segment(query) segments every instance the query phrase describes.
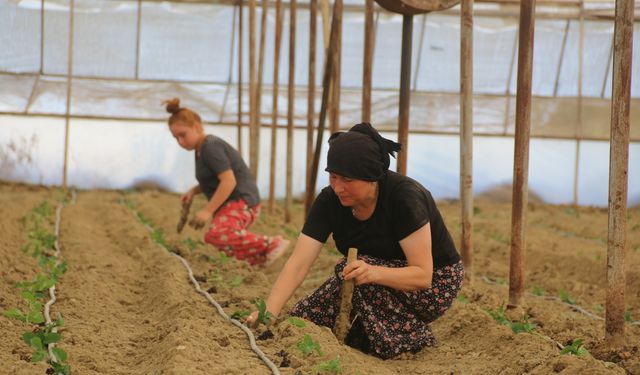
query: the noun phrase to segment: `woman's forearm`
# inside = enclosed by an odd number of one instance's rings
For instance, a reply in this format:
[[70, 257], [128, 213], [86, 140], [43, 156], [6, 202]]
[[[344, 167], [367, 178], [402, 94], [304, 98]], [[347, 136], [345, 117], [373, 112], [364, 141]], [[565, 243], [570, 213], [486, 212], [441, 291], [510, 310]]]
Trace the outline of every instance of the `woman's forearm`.
[[213, 194], [211, 198], [205, 207], [206, 210], [212, 215], [216, 212], [219, 207], [227, 200], [235, 188], [236, 185], [235, 180], [221, 180], [217, 188]]
[[308, 271], [297, 266], [289, 259], [282, 270], [273, 287], [266, 302], [268, 312], [269, 311], [275, 316], [279, 315], [283, 307], [292, 296], [295, 291], [303, 281]]
[[399, 290], [406, 291], [412, 291], [424, 289], [431, 287], [432, 277], [432, 273], [428, 273], [420, 267], [416, 266], [410, 266], [397, 268], [393, 268], [380, 266], [375, 266], [378, 276], [376, 283]]

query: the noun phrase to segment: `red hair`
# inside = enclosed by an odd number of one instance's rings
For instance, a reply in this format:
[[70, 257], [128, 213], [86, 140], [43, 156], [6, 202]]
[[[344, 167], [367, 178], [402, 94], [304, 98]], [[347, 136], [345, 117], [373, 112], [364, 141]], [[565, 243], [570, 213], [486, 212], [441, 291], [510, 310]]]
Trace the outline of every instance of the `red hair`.
[[175, 98], [163, 101], [163, 105], [165, 105], [167, 112], [172, 114], [168, 120], [169, 127], [178, 122], [186, 125], [191, 128], [197, 127], [202, 131], [202, 123], [201, 118], [198, 113], [188, 108], [180, 107], [180, 98]]

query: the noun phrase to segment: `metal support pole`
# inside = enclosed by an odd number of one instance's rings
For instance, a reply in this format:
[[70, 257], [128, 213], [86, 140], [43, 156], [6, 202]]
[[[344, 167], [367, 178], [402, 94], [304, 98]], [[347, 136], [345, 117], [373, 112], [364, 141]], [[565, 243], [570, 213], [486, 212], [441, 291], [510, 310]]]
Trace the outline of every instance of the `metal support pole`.
[[69, 145], [70, 120], [72, 85], [73, 69], [73, 56], [74, 34], [74, 18], [75, 2], [74, 0], [70, 0], [69, 17], [68, 51], [67, 83], [66, 103], [65, 120], [64, 162], [63, 169], [63, 188], [67, 189], [68, 179], [68, 167]]
[[249, 3], [249, 92], [249, 148], [250, 169], [253, 176], [257, 181], [258, 173], [258, 158], [256, 142], [257, 136], [257, 129], [259, 125], [257, 113], [257, 78], [255, 48], [256, 14], [256, 0], [250, 0]]
[[310, 19], [309, 42], [309, 61], [308, 84], [307, 120], [306, 157], [306, 187], [306, 195], [315, 194], [315, 186], [311, 186], [310, 181], [311, 173], [311, 169], [313, 161], [313, 139], [315, 124], [315, 119], [316, 69], [316, 56], [317, 34], [317, 24], [318, 0], [310, 0]]

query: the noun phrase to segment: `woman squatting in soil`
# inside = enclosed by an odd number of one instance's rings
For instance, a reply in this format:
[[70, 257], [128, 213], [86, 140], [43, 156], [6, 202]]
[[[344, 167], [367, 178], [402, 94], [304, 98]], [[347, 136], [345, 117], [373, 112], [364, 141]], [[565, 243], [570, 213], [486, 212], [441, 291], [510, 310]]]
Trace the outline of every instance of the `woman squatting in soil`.
[[[266, 304], [267, 310], [276, 317], [306, 276], [328, 237], [332, 234], [338, 250], [345, 256], [351, 247], [358, 248], [358, 259], [346, 266], [346, 257], [335, 265], [335, 274], [310, 295], [296, 303], [290, 313], [323, 326], [333, 327], [339, 313], [341, 284], [346, 280], [355, 280], [350, 321], [354, 322], [346, 338], [347, 344], [384, 359], [406, 352], [416, 352], [437, 342], [428, 324], [442, 315], [452, 305], [462, 285], [464, 273], [462, 262], [431, 193], [415, 180], [388, 170], [391, 156], [401, 149], [400, 144], [384, 138], [368, 123], [361, 123], [344, 132], [335, 133], [330, 137], [326, 170], [329, 174], [330, 186], [323, 189], [314, 202], [293, 251], [272, 288]], [[255, 324], [259, 312], [254, 311], [247, 319], [248, 324]]]
[[195, 175], [198, 183], [181, 196], [182, 204], [190, 204], [195, 194], [202, 193], [206, 196], [208, 203], [195, 214], [189, 225], [197, 229], [209, 224], [203, 240], [227, 254], [252, 265], [269, 265], [286, 251], [290, 242], [280, 236], [270, 237], [253, 233], [247, 229], [256, 219], [260, 212], [260, 198], [256, 183], [248, 167], [237, 150], [217, 136], [205, 134], [200, 116], [191, 109], [180, 107], [180, 100], [176, 98], [164, 102], [166, 109], [171, 115], [168, 121], [170, 131], [180, 146], [186, 150], [195, 152]]

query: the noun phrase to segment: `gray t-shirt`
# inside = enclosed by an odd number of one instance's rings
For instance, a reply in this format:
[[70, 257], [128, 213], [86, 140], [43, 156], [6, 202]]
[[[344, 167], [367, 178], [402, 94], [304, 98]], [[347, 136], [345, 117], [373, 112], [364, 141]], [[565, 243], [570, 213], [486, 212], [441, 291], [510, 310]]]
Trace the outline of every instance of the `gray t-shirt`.
[[230, 169], [233, 171], [236, 181], [236, 186], [227, 201], [243, 199], [249, 207], [253, 207], [260, 203], [260, 199], [258, 189], [251, 173], [238, 151], [222, 139], [213, 135], [207, 135], [203, 143], [200, 151], [200, 155], [196, 154], [195, 164], [196, 176], [202, 191], [209, 201], [220, 183], [217, 175]]

